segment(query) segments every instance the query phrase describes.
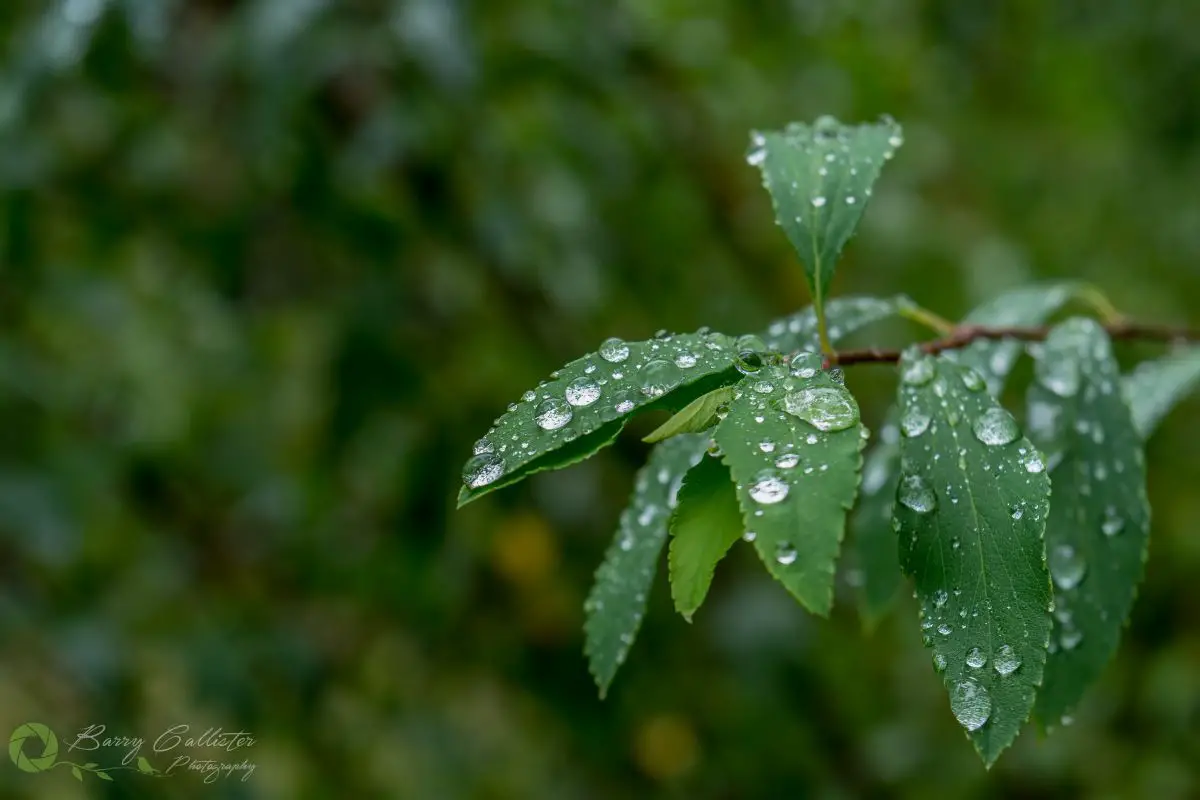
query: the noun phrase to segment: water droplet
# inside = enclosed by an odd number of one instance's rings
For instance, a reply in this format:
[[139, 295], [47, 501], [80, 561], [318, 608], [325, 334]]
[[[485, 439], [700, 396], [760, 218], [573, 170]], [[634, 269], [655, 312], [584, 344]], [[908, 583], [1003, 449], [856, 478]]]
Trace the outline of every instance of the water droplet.
[[976, 669], [982, 668], [986, 664], [987, 660], [986, 656], [979, 647], [972, 647], [968, 652], [966, 656], [966, 662], [969, 667]]
[[1009, 412], [999, 406], [993, 406], [980, 415], [973, 424], [973, 432], [979, 441], [990, 446], [1006, 445], [1015, 440], [1019, 435], [1019, 429], [1015, 420]]
[[828, 200], [823, 196], [819, 195], [811, 198], [811, 203], [814, 208], [820, 208], [824, 206]]
[[822, 358], [817, 354], [809, 352], [801, 352], [794, 356], [790, 363], [791, 374], [796, 377], [807, 379], [814, 377], [822, 366]]
[[742, 535], [742, 539], [747, 542], [753, 542], [757, 537], [757, 533], [752, 530], [746, 530]]
[[488, 438], [482, 437], [474, 443], [472, 450], [474, 456], [494, 452], [494, 446]]
[[1026, 470], [1031, 473], [1040, 473], [1044, 471], [1045, 466], [1038, 454], [1032, 453], [1024, 463]]
[[756, 393], [765, 394], [770, 394], [774, 389], [774, 385], [767, 381], [760, 381], [755, 383], [752, 387]]
[[1073, 626], [1065, 626], [1060, 637], [1060, 643], [1063, 649], [1068, 651], [1073, 650], [1080, 644], [1083, 638], [1083, 633]]
[[577, 407], [584, 407], [590, 405], [598, 400], [602, 392], [596, 381], [588, 377], [580, 377], [570, 383], [565, 390], [565, 398], [570, 405]]
[[859, 421], [859, 410], [847, 391], [824, 387], [801, 389], [800, 391], [787, 394], [784, 400], [784, 410], [800, 418], [822, 431], [839, 431], [850, 427]]
[[625, 398], [616, 403], [614, 407], [617, 412], [621, 414], [627, 413], [634, 408], [634, 403], [631, 399]]
[[935, 492], [921, 476], [913, 474], [903, 476], [898, 485], [897, 492], [897, 500], [908, 509], [921, 514], [932, 512], [937, 506], [937, 498]]
[[787, 566], [793, 564], [797, 560], [798, 554], [796, 549], [790, 542], [782, 541], [777, 544], [775, 558], [780, 565]]
[[774, 442], [770, 440], [763, 440], [758, 445], [760, 450], [764, 453], [770, 453], [774, 451], [776, 446]]
[[1060, 589], [1069, 590], [1078, 586], [1085, 576], [1087, 569], [1086, 563], [1080, 554], [1070, 545], [1063, 544], [1054, 546], [1050, 551], [1048, 558], [1050, 571], [1055, 583]]
[[675, 357], [675, 365], [683, 369], [687, 369], [695, 366], [697, 362], [697, 357], [693, 354], [689, 352], [682, 352]]
[[843, 370], [839, 367], [833, 367], [828, 370], [828, 377], [835, 383], [841, 385], [845, 385], [845, 375]]
[[786, 453], [779, 456], [775, 462], [776, 467], [783, 469], [792, 469], [799, 463], [800, 457], [795, 453]]
[[844, 199], [847, 205], [854, 205], [857, 201], [856, 197], [852, 196], [848, 196]]
[[950, 700], [953, 713], [960, 724], [968, 731], [974, 731], [980, 728], [988, 721], [992, 708], [992, 702], [988, 690], [976, 681], [969, 679], [956, 682], [950, 694]]
[[639, 373], [640, 384], [642, 393], [650, 397], [659, 397], [677, 386], [683, 379], [682, 373], [674, 363], [661, 359], [653, 359], [645, 364]]
[[624, 361], [628, 358], [630, 351], [628, 346], [620, 338], [612, 337], [605, 340], [600, 346], [599, 353], [602, 358], [611, 363], [619, 363]]
[[1022, 519], [1024, 512], [1022, 506], [1018, 505], [1011, 505], [1010, 508], [1010, 515], [1013, 520], [1018, 520]]
[[924, 414], [920, 409], [914, 406], [909, 406], [905, 411], [901, 419], [901, 430], [904, 436], [910, 438], [918, 437], [926, 432], [930, 426], [931, 418], [928, 414]]
[[754, 334], [743, 334], [735, 339], [735, 349], [739, 350], [765, 351], [767, 348], [762, 338]]
[[1078, 362], [1070, 358], [1055, 358], [1039, 358], [1036, 362], [1036, 376], [1039, 383], [1052, 393], [1064, 398], [1072, 397], [1078, 392], [1080, 381], [1079, 367]]
[[466, 462], [462, 475], [464, 484], [469, 488], [478, 488], [493, 482], [503, 475], [505, 468], [505, 462], [503, 458], [493, 453], [483, 453], [474, 456]]
[[986, 383], [982, 377], [973, 369], [967, 367], [962, 370], [961, 376], [964, 387], [973, 392], [981, 391], [985, 388]]
[[535, 420], [538, 426], [545, 430], [554, 430], [564, 427], [573, 417], [572, 408], [565, 402], [557, 398], [549, 398], [537, 406], [535, 413]]
[[531, 402], [536, 399], [536, 394], [533, 390], [528, 390], [522, 394], [522, 400], [525, 402]]
[[1011, 674], [1019, 668], [1022, 662], [1010, 645], [1005, 644], [999, 648], [994, 659], [993, 665], [996, 672], [1003, 676], [1007, 676]]
[[945, 670], [947, 665], [947, 661], [945, 657], [942, 653], [935, 653], [933, 657], [933, 661], [935, 669], [939, 673]]
[[738, 352], [734, 360], [734, 365], [739, 372], [746, 375], [756, 373], [761, 369], [763, 362], [761, 355], [753, 350], [743, 350]]
[[934, 595], [934, 603], [936, 608], [942, 608], [948, 600], [949, 596], [947, 592], [943, 589], [938, 589]]
[[789, 485], [774, 472], [770, 470], [765, 470], [757, 475], [754, 482], [749, 489], [749, 493], [752, 499], [761, 504], [768, 505], [780, 502], [787, 497], [789, 490]]
[[906, 360], [901, 369], [901, 376], [904, 383], [915, 386], [925, 385], [934, 377], [936, 370], [933, 360], [927, 356], [919, 355]]
[[943, 623], [938, 626], [937, 630], [940, 635], [947, 636], [951, 634], [952, 628], [947, 624]]
[[1105, 511], [1105, 516], [1101, 524], [1101, 529], [1104, 534], [1109, 537], [1115, 536], [1122, 532], [1125, 526], [1125, 521], [1114, 506], [1108, 506]]

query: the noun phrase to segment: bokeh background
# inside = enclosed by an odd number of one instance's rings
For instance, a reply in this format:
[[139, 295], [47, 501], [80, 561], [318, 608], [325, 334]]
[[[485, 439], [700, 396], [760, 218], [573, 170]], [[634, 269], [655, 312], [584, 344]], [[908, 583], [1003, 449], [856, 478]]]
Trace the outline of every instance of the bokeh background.
[[[905, 293], [952, 318], [1001, 289], [1038, 277], [1092, 280], [1133, 316], [1200, 324], [1200, 11], [1182, 0], [1071, 2], [624, 0], [599, 3], [535, 0], [13, 0], [0, 9], [0, 733], [34, 719], [65, 735], [95, 722], [118, 734], [150, 736], [177, 722], [253, 731], [254, 776], [207, 786], [192, 778], [75, 783], [64, 770], [33, 776], [0, 764], [0, 796], [525, 798], [1190, 797], [1200, 796], [1200, 439], [1196, 401], [1179, 408], [1149, 446], [1154, 527], [1148, 574], [1120, 654], [1069, 726], [1046, 739], [1030, 731], [986, 774], [950, 713], [907, 599], [881, 628], [865, 636], [845, 586], [831, 621], [813, 620], [764, 574], [747, 546], [736, 546], [693, 626], [674, 615], [660, 579], [641, 635], [607, 702], [599, 702], [581, 654], [582, 602], [645, 450], [634, 428], [613, 448], [572, 470], [544, 475], [454, 512], [461, 464], [495, 415], [550, 371], [611, 335], [644, 339], [658, 329], [752, 331], [808, 302], [802, 274], [745, 154], [749, 130], [830, 113], [852, 121], [894, 114], [908, 140], [887, 170], [835, 282], [838, 293]], [[892, 388], [888, 369], [860, 366], [848, 377], [876, 428]], [[917, 332], [884, 324], [862, 339], [896, 345]]]

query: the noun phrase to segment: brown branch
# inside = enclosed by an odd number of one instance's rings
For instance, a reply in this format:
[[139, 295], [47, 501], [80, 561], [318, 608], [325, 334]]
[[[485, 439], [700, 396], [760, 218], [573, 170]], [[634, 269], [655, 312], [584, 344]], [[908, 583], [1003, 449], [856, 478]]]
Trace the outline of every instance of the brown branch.
[[[975, 325], [965, 325], [958, 328], [948, 337], [923, 343], [917, 346], [924, 352], [933, 355], [949, 350], [959, 349], [977, 340], [1012, 339], [1023, 341], [1042, 341], [1050, 334], [1051, 326], [1021, 327], [999, 327]], [[1118, 321], [1103, 326], [1111, 338], [1119, 340], [1140, 340], [1174, 342], [1200, 341], [1200, 331], [1184, 328], [1131, 321]], [[836, 352], [828, 357], [830, 365], [847, 365], [859, 363], [894, 363], [900, 361], [902, 350], [866, 348]]]

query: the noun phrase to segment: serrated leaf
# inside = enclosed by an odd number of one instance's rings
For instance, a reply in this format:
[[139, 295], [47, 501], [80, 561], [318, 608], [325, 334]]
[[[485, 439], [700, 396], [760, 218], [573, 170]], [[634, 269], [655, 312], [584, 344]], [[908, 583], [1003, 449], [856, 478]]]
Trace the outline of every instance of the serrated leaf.
[[899, 400], [904, 436], [901, 445], [903, 465], [894, 511], [900, 539], [900, 565], [914, 582], [920, 604], [923, 634], [950, 693], [952, 710], [989, 767], [1014, 739], [1031, 711], [1042, 676], [1050, 627], [1050, 579], [1046, 568], [1043, 538], [1051, 488], [1040, 456], [1031, 443], [1021, 436], [1015, 421], [964, 368], [943, 355], [935, 359], [910, 351], [902, 360]]
[[729, 469], [716, 458], [706, 457], [687, 472], [678, 495], [678, 502], [670, 519], [669, 571], [672, 596], [677, 610], [689, 621], [705, 599], [717, 564], [742, 535], [744, 528], [740, 509]]
[[721, 387], [698, 397], [645, 437], [643, 441], [649, 443], [655, 443], [683, 433], [698, 433], [715, 425], [719, 408], [733, 398], [733, 387]]
[[602, 698], [636, 638], [667, 531], [670, 512], [674, 508], [684, 474], [704, 457], [709, 441], [706, 436], [685, 433], [654, 446], [646, 464], [638, 471], [630, 503], [621, 516], [617, 533], [595, 575], [595, 581], [585, 605], [585, 652]]
[[1054, 496], [1046, 531], [1047, 558], [1054, 586], [1054, 621], [1044, 679], [1034, 712], [1044, 728], [1054, 725], [1074, 708], [1087, 688], [1096, 680], [1115, 651], [1142, 576], [1148, 547], [1150, 517], [1142, 441], [1119, 388], [1119, 372], [1106, 331], [1092, 319], [1072, 319], [1054, 328], [1043, 347], [1036, 366], [1037, 381], [1029, 388], [1029, 427], [1035, 442], [1057, 462], [1050, 473]]
[[[597, 352], [572, 361], [513, 405], [475, 447], [475, 453], [463, 469], [464, 485], [459, 495], [459, 507], [485, 494], [515, 482], [536, 471], [560, 468], [591, 455], [614, 439], [624, 421], [636, 412], [659, 408], [678, 409], [696, 397], [741, 377], [733, 366], [738, 349], [737, 341], [723, 334], [695, 332], [636, 342], [606, 341]], [[549, 455], [565, 449], [565, 457]], [[571, 446], [582, 438], [588, 441]]]
[[1195, 388], [1200, 378], [1200, 348], [1184, 348], [1153, 361], [1146, 361], [1139, 364], [1132, 373], [1122, 378], [1122, 390], [1131, 410], [1134, 424], [1142, 439], [1148, 439], [1160, 422], [1178, 402]]
[[[895, 532], [891, 529], [892, 507], [899, 478], [899, 431], [890, 423], [882, 429], [881, 440], [866, 454], [863, 499], [850, 518], [850, 544], [860, 571], [859, 603], [864, 622], [869, 627], [876, 625], [893, 607], [899, 584], [899, 565]], [[1081, 290], [1079, 283], [1064, 282], [1031, 285], [1008, 291], [975, 308], [962, 321], [962, 325], [1017, 326], [1040, 324], [1057, 311]], [[1015, 341], [981, 339], [949, 356], [979, 374], [993, 395], [999, 396], [1023, 344]], [[888, 412], [888, 420], [898, 419], [894, 408]], [[876, 486], [882, 487], [877, 491], [869, 491]]]
[[[880, 298], [865, 296], [840, 297], [830, 300], [825, 307], [829, 340], [834, 343], [868, 325], [895, 315], [901, 306], [913, 303], [904, 294], [889, 298]], [[764, 340], [768, 349], [775, 352], [788, 353], [804, 350], [819, 351], [818, 325], [814, 307], [809, 306], [793, 314], [774, 320], [768, 327]]]
[[792, 123], [782, 131], [753, 133], [748, 162], [761, 168], [764, 185], [771, 195], [777, 221], [801, 257], [817, 310], [823, 307], [841, 250], [856, 228], [883, 164], [903, 142], [901, 127], [888, 117], [875, 124], [845, 125], [830, 117], [822, 117], [812, 124]]
[[754, 533], [754, 544], [769, 572], [811, 612], [826, 616], [832, 604], [833, 579], [847, 512], [856, 498], [862, 462], [861, 450], [864, 443], [857, 404], [846, 388], [832, 380], [828, 372], [818, 370], [821, 358], [812, 354], [813, 376], [802, 379], [779, 367], [768, 367], [739, 385], [740, 396], [734, 400], [726, 417], [718, 424], [714, 435], [735, 482], [746, 531]]

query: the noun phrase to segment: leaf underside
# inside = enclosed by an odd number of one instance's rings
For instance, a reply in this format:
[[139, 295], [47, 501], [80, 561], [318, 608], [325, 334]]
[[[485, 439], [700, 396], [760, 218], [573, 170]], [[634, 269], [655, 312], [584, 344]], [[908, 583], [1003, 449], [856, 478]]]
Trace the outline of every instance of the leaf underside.
[[[781, 367], [769, 367], [740, 384], [741, 392], [714, 433], [735, 482], [745, 527], [769, 572], [812, 613], [826, 616], [832, 604], [833, 579], [848, 510], [854, 503], [860, 478], [862, 438], [857, 405], [848, 391], [823, 371], [811, 370], [811, 377], [797, 377]], [[835, 429], [820, 429], [786, 408], [804, 410], [803, 398], [821, 398], [842, 414]]]
[[672, 596], [677, 610], [689, 621], [705, 599], [717, 564], [740, 537], [744, 530], [742, 518], [729, 469], [714, 457], [705, 457], [686, 474], [678, 496], [678, 502], [670, 519], [669, 571]]
[[910, 352], [901, 362], [902, 381], [899, 392], [902, 426], [908, 433], [901, 443], [904, 471], [899, 483], [895, 513], [902, 569], [913, 579], [920, 604], [923, 634], [950, 694], [952, 710], [988, 766], [1013, 741], [1033, 706], [1042, 675], [1050, 626], [1050, 582], [1045, 563], [1043, 537], [1049, 505], [1050, 486], [1040, 456], [1029, 441], [1021, 437], [1014, 421], [985, 390], [979, 377], [944, 356], [933, 359]]
[[[890, 298], [879, 298], [867, 296], [855, 296], [841, 297], [830, 300], [825, 307], [829, 340], [835, 343], [868, 325], [895, 315], [901, 307], [912, 302], [906, 295], [898, 295]], [[815, 352], [820, 350], [818, 325], [814, 306], [809, 306], [793, 314], [772, 321], [763, 337], [768, 349], [783, 353], [789, 353], [807, 350]]]
[[1051, 472], [1054, 497], [1046, 530], [1047, 557], [1054, 584], [1054, 620], [1043, 684], [1034, 711], [1043, 728], [1052, 726], [1071, 712], [1114, 654], [1141, 579], [1148, 548], [1150, 519], [1142, 441], [1120, 390], [1120, 375], [1106, 331], [1092, 319], [1072, 319], [1056, 327], [1047, 339], [1036, 366], [1038, 379], [1028, 390], [1030, 435], [1056, 464]]
[[1178, 350], [1157, 360], [1141, 362], [1122, 382], [1123, 393], [1130, 407], [1135, 426], [1142, 438], [1147, 439], [1170, 410], [1200, 383], [1200, 348], [1191, 347]]

